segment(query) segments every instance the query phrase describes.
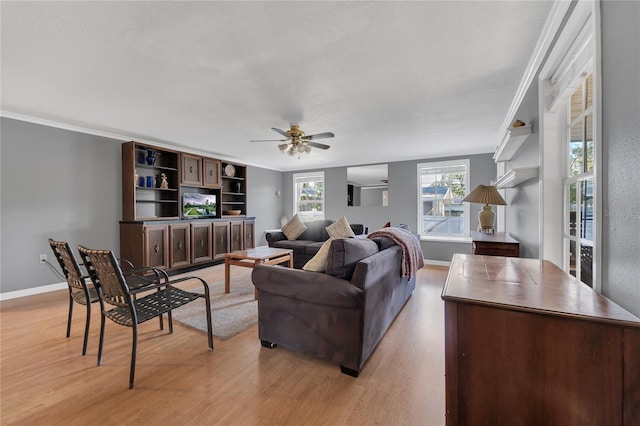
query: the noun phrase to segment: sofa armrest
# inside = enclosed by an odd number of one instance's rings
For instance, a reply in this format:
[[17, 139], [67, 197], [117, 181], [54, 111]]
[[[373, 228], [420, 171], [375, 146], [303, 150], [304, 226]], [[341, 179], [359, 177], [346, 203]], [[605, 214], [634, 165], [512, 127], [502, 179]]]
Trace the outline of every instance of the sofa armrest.
[[331, 276], [327, 274], [288, 268], [280, 266], [257, 265], [253, 268], [252, 280], [255, 287], [261, 292], [266, 292], [275, 295], [316, 304], [350, 308], [362, 306], [363, 302], [363, 291], [352, 285], [349, 281]]
[[276, 231], [272, 232], [266, 232], [265, 237], [268, 243], [269, 247], [273, 247], [273, 243], [277, 242], [278, 241], [287, 239], [287, 238], [282, 231]]
[[364, 235], [368, 233], [368, 227], [362, 224], [350, 224], [350, 226], [355, 235]]

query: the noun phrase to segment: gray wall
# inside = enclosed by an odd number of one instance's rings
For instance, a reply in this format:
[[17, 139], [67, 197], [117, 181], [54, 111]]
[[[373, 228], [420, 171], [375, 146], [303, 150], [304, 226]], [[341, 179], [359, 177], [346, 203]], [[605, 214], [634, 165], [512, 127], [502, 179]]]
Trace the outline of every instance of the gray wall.
[[250, 166], [247, 167], [247, 181], [248, 185], [247, 200], [247, 212], [249, 216], [255, 216], [255, 240], [256, 246], [267, 245], [264, 230], [280, 228], [280, 218], [283, 214], [283, 204], [282, 200], [283, 186], [283, 177], [281, 172]]
[[[461, 158], [470, 158], [470, 179], [471, 189], [480, 184], [487, 184], [496, 178], [496, 167], [491, 154], [483, 154], [460, 157], [452, 157], [394, 162], [388, 164], [389, 194], [389, 206], [361, 207], [347, 207], [347, 167], [342, 167], [325, 169], [325, 218], [330, 219], [337, 219], [344, 215], [350, 223], [360, 223], [369, 227], [370, 232], [382, 227], [387, 221], [395, 225], [402, 223], [410, 225], [415, 232], [418, 225], [417, 208], [417, 164], [436, 161], [443, 161]], [[454, 253], [471, 253], [471, 243], [464, 243], [422, 241], [422, 248], [426, 259], [430, 260], [450, 262]], [[289, 219], [293, 211], [293, 172], [286, 172], [284, 176], [283, 184], [284, 190], [284, 212]], [[478, 223], [477, 214], [482, 206], [471, 203], [471, 229], [475, 229]]]
[[602, 1], [601, 6], [602, 38], [602, 140], [603, 144], [602, 163], [602, 202], [604, 213], [602, 230], [603, 242], [603, 293], [636, 315], [640, 317], [640, 179], [637, 171], [640, 160], [640, 2]]
[[[520, 242], [520, 257], [539, 258], [540, 244], [540, 211], [540, 195], [538, 179], [532, 179], [513, 188], [506, 188], [505, 193], [505, 199], [507, 206], [505, 210], [506, 220], [506, 230]], [[522, 147], [506, 165], [507, 170], [514, 168], [539, 166], [540, 148], [539, 144], [538, 111], [538, 85], [536, 79], [527, 92], [516, 113], [516, 117], [528, 124], [532, 124], [532, 133], [526, 140]]]
[[39, 254], [47, 254], [50, 261], [56, 263], [47, 241], [49, 237], [95, 248], [119, 248], [118, 221], [121, 216], [121, 142], [114, 140], [3, 118], [0, 123], [1, 157], [1, 256], [0, 289], [3, 293], [64, 281], [53, 273], [47, 265], [39, 263]]

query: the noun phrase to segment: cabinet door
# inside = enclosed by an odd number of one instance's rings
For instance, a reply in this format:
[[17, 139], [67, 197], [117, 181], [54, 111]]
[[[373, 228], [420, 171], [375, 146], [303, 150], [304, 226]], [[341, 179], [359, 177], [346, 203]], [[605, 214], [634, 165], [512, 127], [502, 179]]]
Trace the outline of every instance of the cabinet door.
[[252, 220], [244, 220], [244, 249], [247, 250], [255, 247], [254, 232], [255, 222]]
[[231, 246], [230, 248], [231, 252], [238, 250], [244, 250], [243, 243], [244, 238], [243, 231], [243, 221], [231, 221]]
[[176, 268], [186, 266], [190, 264], [190, 231], [189, 224], [177, 224], [169, 226], [170, 234], [170, 263], [169, 261], [170, 268]]
[[202, 158], [194, 155], [182, 153], [181, 155], [182, 159], [182, 184], [187, 185], [202, 186]]
[[204, 179], [203, 183], [205, 187], [219, 188], [221, 179], [221, 171], [220, 167], [221, 163], [219, 160], [205, 158], [203, 159], [204, 169]]
[[212, 223], [199, 223], [197, 224], [191, 224], [191, 259], [192, 263], [203, 262], [212, 260], [212, 244], [211, 240], [212, 232]]
[[225, 253], [229, 252], [229, 238], [230, 222], [213, 222], [213, 239], [214, 259], [218, 259], [223, 258]]
[[168, 225], [148, 225], [144, 227], [144, 254], [145, 260], [143, 266], [164, 268], [163, 269], [168, 268], [168, 239]]

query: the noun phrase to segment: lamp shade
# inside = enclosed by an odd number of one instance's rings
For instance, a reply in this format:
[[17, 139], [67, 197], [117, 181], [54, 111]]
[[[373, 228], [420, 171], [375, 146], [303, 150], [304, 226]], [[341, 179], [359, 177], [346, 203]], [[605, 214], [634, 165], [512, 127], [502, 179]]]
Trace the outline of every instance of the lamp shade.
[[498, 192], [495, 186], [485, 185], [479, 185], [470, 193], [462, 201], [468, 202], [484, 204], [503, 205], [507, 204], [503, 198]]

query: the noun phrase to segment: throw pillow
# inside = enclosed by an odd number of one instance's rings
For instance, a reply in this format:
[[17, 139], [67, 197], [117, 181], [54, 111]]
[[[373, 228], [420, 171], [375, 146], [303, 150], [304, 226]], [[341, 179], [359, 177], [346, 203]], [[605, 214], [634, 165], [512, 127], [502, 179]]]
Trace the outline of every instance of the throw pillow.
[[325, 272], [327, 263], [327, 259], [331, 243], [333, 240], [333, 238], [329, 238], [329, 239], [325, 241], [318, 251], [315, 256], [308, 261], [303, 267], [302, 269], [307, 271], [320, 272]]
[[298, 238], [307, 228], [296, 213], [288, 223], [284, 225], [281, 229], [284, 234], [288, 240], [294, 240]]
[[330, 238], [351, 238], [356, 237], [348, 222], [346, 218], [343, 216], [332, 224], [325, 228]]

